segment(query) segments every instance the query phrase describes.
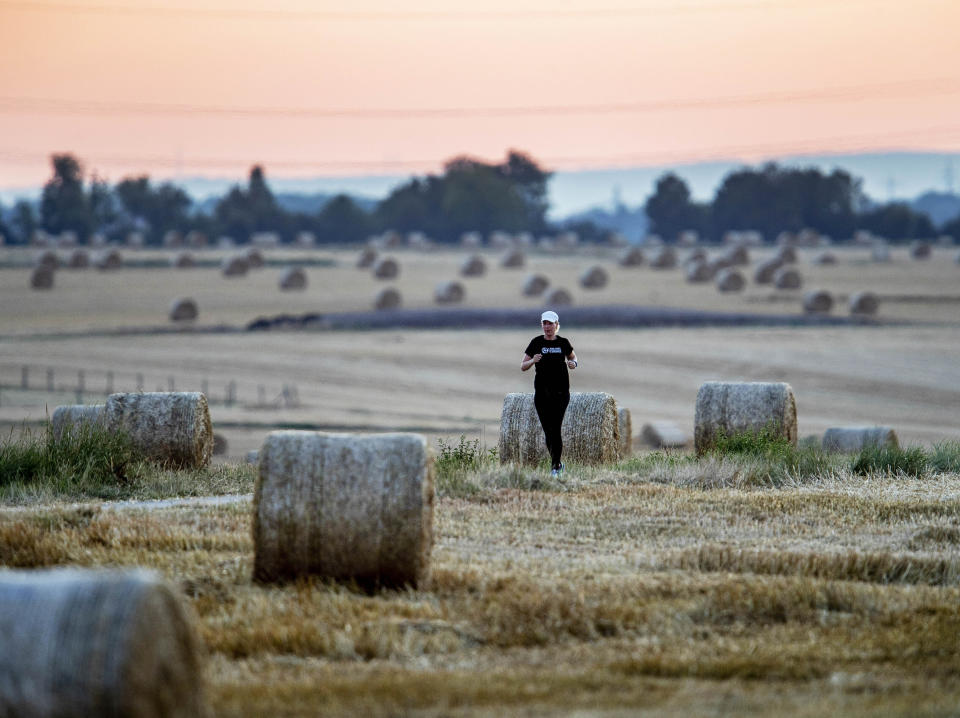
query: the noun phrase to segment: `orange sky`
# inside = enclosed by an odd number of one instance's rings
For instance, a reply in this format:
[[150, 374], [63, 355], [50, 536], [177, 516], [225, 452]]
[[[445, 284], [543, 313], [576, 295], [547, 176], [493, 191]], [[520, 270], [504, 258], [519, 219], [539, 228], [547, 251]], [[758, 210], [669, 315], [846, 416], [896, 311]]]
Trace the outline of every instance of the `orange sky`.
[[437, 171], [444, 159], [463, 153], [498, 161], [509, 147], [520, 148], [554, 169], [664, 164], [702, 159], [755, 160], [785, 154], [901, 149], [960, 151], [960, 3], [955, 0], [619, 0], [490, 0], [486, 2], [353, 0], [348, 4], [314, 0], [0, 0], [0, 187], [39, 185], [49, 176], [49, 153], [71, 150], [92, 170], [113, 182], [128, 174], [243, 176], [251, 163], [263, 162], [270, 177]]

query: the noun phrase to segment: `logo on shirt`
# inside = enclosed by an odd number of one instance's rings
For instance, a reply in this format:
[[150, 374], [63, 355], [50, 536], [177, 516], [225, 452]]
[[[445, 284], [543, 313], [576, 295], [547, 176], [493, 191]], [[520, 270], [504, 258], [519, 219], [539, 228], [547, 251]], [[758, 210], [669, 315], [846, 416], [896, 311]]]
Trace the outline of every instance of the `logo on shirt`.
[[544, 347], [541, 351], [542, 354], [562, 353], [561, 347]]

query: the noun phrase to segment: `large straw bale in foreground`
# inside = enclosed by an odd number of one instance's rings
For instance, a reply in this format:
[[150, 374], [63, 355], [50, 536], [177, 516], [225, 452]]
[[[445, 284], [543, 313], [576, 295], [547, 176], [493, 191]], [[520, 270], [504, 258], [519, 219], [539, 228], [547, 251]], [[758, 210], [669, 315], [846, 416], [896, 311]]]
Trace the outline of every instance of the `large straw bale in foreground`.
[[891, 427], [881, 426], [851, 426], [849, 427], [836, 427], [828, 428], [824, 434], [822, 441], [822, 450], [836, 452], [858, 452], [867, 447], [882, 447], [899, 448], [899, 441], [895, 432]]
[[64, 433], [90, 425], [105, 425], [104, 405], [99, 403], [94, 405], [65, 405], [56, 407], [51, 418], [52, 430], [55, 439], [59, 440], [63, 437]]
[[629, 457], [633, 454], [632, 437], [632, 416], [630, 410], [626, 408], [620, 408], [618, 411], [618, 430], [620, 438], [620, 454], [621, 458]]
[[[615, 400], [611, 395], [604, 393], [583, 393], [573, 392], [562, 424], [563, 456], [564, 461], [595, 465], [609, 463], [618, 460], [620, 450], [619, 419]], [[523, 465], [535, 465], [543, 458], [548, 457], [542, 428], [537, 415], [532, 393], [511, 393], [506, 396], [501, 413], [499, 444], [499, 454], [501, 463], [515, 463]]]
[[427, 579], [433, 538], [434, 482], [433, 457], [423, 436], [402, 433], [361, 435], [298, 431], [270, 432], [259, 453], [259, 476], [255, 487], [253, 530], [255, 580], [268, 581], [287, 579], [310, 574], [380, 586], [418, 585]]
[[178, 594], [151, 573], [140, 571], [86, 571], [63, 569], [52, 571], [0, 571], [0, 715], [22, 718], [87, 718], [91, 716], [191, 718], [206, 715], [199, 645], [192, 619]]
[[714, 382], [702, 383], [696, 399], [694, 440], [696, 452], [701, 454], [710, 449], [720, 433], [730, 436], [746, 432], [760, 432], [766, 429], [796, 445], [797, 441], [797, 417], [795, 397], [792, 388], [786, 383], [736, 382]]
[[149, 459], [169, 466], [181, 468], [194, 468], [206, 466], [209, 462], [213, 448], [213, 431], [206, 397], [200, 392], [153, 392], [149, 393], [120, 393], [111, 395], [106, 402], [105, 413], [107, 426], [113, 430], [123, 430], [129, 435], [135, 447]]

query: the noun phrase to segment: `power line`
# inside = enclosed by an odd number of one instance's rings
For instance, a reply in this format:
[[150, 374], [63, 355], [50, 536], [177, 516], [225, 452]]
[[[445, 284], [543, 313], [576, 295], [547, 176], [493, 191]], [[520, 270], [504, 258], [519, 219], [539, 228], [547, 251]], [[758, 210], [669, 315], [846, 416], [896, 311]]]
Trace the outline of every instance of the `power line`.
[[754, 105], [841, 100], [876, 100], [932, 94], [954, 94], [960, 92], [960, 78], [943, 77], [917, 80], [894, 81], [874, 84], [712, 97], [702, 97], [620, 103], [543, 105], [503, 107], [377, 108], [335, 108], [253, 107], [165, 103], [103, 101], [24, 97], [0, 97], [0, 114], [81, 114], [104, 115], [120, 114], [143, 115], [223, 115], [287, 118], [338, 118], [371, 119], [502, 117], [533, 115], [546, 115], [625, 114], [679, 110], [739, 107]]
[[[578, 9], [556, 8], [545, 10], [381, 10], [361, 11], [302, 10], [278, 8], [220, 8], [152, 6], [90, 3], [62, 3], [43, 0], [0, 0], [0, 7], [29, 11], [158, 16], [239, 19], [351, 22], [376, 21], [471, 21], [614, 19], [628, 17], [748, 11], [769, 11], [783, 9], [814, 9], [818, 6], [836, 8], [834, 0], [745, 0], [720, 3], [672, 3], [659, 6], [588, 8]], [[844, 0], [843, 6], [858, 5], [875, 6], [879, 3], [900, 4], [900, 0]], [[949, 2], [951, 0], [926, 0], [933, 3]]]

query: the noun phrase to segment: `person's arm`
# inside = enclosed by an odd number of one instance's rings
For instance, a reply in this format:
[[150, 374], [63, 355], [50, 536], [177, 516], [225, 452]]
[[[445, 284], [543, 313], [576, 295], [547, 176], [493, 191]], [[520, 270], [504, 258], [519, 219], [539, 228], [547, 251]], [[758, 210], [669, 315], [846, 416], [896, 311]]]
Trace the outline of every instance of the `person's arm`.
[[578, 365], [578, 361], [575, 352], [571, 351], [567, 357], [567, 365], [569, 369], [575, 369]]
[[526, 371], [535, 364], [539, 362], [542, 357], [540, 353], [536, 354], [532, 357], [525, 353], [521, 362], [521, 366], [520, 367], [522, 371]]

